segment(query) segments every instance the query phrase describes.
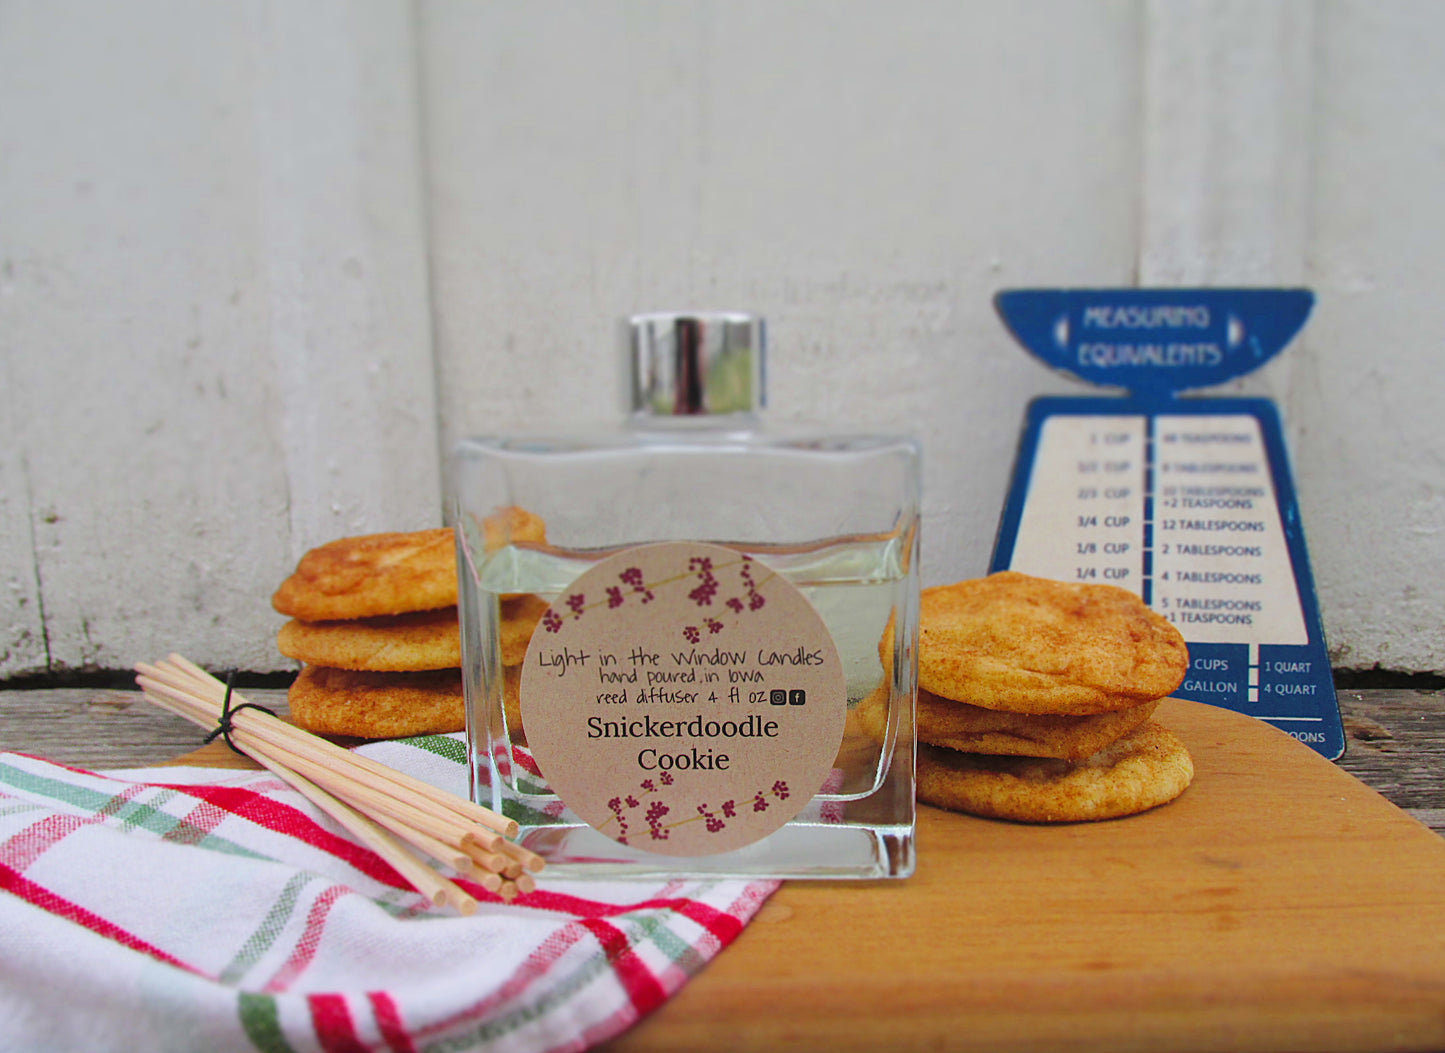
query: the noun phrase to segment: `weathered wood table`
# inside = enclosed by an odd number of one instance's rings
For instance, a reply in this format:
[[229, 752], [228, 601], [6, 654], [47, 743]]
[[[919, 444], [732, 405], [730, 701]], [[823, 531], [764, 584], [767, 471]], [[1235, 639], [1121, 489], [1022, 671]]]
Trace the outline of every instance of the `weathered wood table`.
[[[1342, 691], [1350, 751], [1334, 765], [1267, 725], [1211, 706], [1169, 701], [1158, 714], [1188, 744], [1196, 762], [1195, 785], [1169, 806], [1121, 821], [1046, 827], [994, 822], [920, 808], [918, 873], [902, 882], [786, 882], [733, 944], [666, 1004], [608, 1046], [609, 1053], [675, 1050], [1111, 1050], [1445, 1051], [1445, 837], [1445, 796], [1438, 773], [1445, 758], [1445, 692]], [[194, 752], [201, 734], [124, 691], [22, 692], [0, 692], [0, 746], [89, 767], [148, 764]], [[283, 693], [247, 690], [247, 699], [275, 706]], [[207, 758], [227, 763], [232, 755], [208, 746]]]
[[[59, 690], [0, 690], [0, 749], [31, 753], [76, 766], [96, 768], [141, 766], [164, 762], [196, 749], [203, 735], [194, 726], [147, 703], [136, 691], [74, 688]], [[1373, 689], [1338, 692], [1348, 746], [1339, 766], [1433, 829], [1445, 834], [1445, 690]], [[246, 689], [246, 698], [285, 712], [285, 690]]]

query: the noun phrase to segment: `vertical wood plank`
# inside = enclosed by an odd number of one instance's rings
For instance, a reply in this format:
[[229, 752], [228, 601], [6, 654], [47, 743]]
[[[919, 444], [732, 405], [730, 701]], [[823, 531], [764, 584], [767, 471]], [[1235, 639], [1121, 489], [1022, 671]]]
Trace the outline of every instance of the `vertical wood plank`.
[[[395, 1], [206, 5], [145, 0], [120, 7], [69, 2], [6, 6], [0, 36], [0, 344], [5, 378], [4, 544], [7, 636], [31, 642], [1, 650], [0, 676], [127, 666], [175, 648], [206, 664], [263, 670], [290, 666], [275, 650], [270, 594], [304, 548], [343, 533], [427, 525], [439, 521], [439, 491], [409, 4]], [[35, 647], [35, 609], [43, 609], [45, 648]]]
[[1140, 243], [1140, 283], [1165, 285], [1294, 284], [1303, 279], [1308, 231], [1311, 111], [1313, 80], [1313, 6], [1306, 0], [1287, 0], [1262, 4], [1242, 0], [1148, 0], [1143, 31], [1144, 106]]
[[1445, 299], [1438, 293], [1445, 271], [1441, 218], [1445, 213], [1445, 128], [1438, 101], [1445, 95], [1441, 42], [1445, 37], [1445, 5], [1425, 0], [1384, 4], [1328, 4], [1317, 8], [1320, 66], [1314, 141], [1316, 168], [1311, 204], [1311, 279], [1320, 295], [1311, 330], [1330, 341], [1296, 364], [1296, 399], [1290, 414], [1310, 439], [1298, 458], [1325, 620], [1337, 666], [1445, 672], [1445, 598], [1440, 571], [1445, 565], [1445, 457], [1440, 338], [1445, 329]]
[[1297, 0], [1270, 3], [1149, 0], [1144, 20], [1145, 112], [1140, 277], [1145, 284], [1309, 284], [1319, 299], [1312, 320], [1290, 350], [1230, 388], [1273, 397], [1283, 409], [1332, 662], [1340, 667], [1441, 671], [1440, 591], [1423, 586], [1420, 574], [1443, 560], [1440, 402], [1433, 350], [1443, 315], [1433, 288], [1443, 270], [1439, 239], [1434, 232], [1445, 168], [1437, 100], [1445, 77], [1437, 52], [1445, 11], [1435, 2], [1319, 5]]
[[[1314, 12], [1310, 0], [1281, 0], [1263, 5], [1243, 0], [1147, 0], [1141, 36], [1144, 101], [1139, 256], [1139, 284], [1164, 286], [1299, 285], [1305, 281], [1309, 231], [1312, 95], [1314, 83]], [[1229, 383], [1230, 392], [1266, 395], [1289, 407], [1295, 363], [1309, 339], [1308, 328], [1288, 353], [1276, 357], [1255, 373]], [[1286, 410], [1285, 426], [1293, 438], [1298, 432]]]
[[260, 133], [257, 148], [270, 339], [288, 486], [291, 557], [320, 540], [363, 531], [440, 525], [441, 514], [435, 388], [432, 366], [413, 29], [409, 3], [296, 3], [274, 0], [261, 7], [256, 109]]
[[912, 431], [925, 444], [924, 572], [932, 584], [984, 572], [1025, 404], [1032, 394], [1077, 386], [1042, 369], [1011, 341], [992, 310], [993, 292], [1014, 284], [1128, 282], [1134, 273], [1137, 230], [1137, 10], [1134, 4], [855, 3], [827, 0], [585, 4], [566, 7], [429, 0], [421, 7], [443, 433], [448, 440], [472, 431], [580, 427], [618, 416], [614, 319], [631, 311], [719, 307], [759, 311], [770, 320], [770, 416], [776, 421], [812, 420], [845, 430]]
[[[28, 460], [20, 440], [18, 423], [19, 395], [8, 355], [0, 359], [0, 676], [8, 669], [43, 669], [47, 663], [47, 649], [36, 562], [31, 517], [34, 504], [31, 493]], [[12, 266], [0, 275], [0, 297], [5, 295], [14, 272]]]

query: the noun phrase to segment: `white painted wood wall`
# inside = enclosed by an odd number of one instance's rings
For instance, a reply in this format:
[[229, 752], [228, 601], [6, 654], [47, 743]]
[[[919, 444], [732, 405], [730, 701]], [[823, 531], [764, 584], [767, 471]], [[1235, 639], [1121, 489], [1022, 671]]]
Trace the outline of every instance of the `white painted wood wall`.
[[9, 1], [0, 5], [0, 678], [129, 665], [176, 649], [212, 666], [283, 670], [268, 596], [306, 548], [337, 536], [440, 522], [446, 449], [464, 432], [604, 421], [615, 413], [612, 323], [631, 310], [715, 306], [759, 310], [772, 322], [771, 394], [776, 416], [916, 431], [927, 445], [925, 577], [935, 583], [984, 571], [1025, 402], [1035, 394], [1080, 391], [1015, 348], [989, 306], [995, 289], [1020, 285], [1305, 283], [1320, 300], [1303, 337], [1263, 372], [1231, 387], [1278, 398], [1286, 416], [1328, 637], [1340, 667], [1445, 672], [1445, 437], [1436, 345], [1445, 327], [1444, 4], [1417, 2], [798, 0], [495, 2], [488, 0]]

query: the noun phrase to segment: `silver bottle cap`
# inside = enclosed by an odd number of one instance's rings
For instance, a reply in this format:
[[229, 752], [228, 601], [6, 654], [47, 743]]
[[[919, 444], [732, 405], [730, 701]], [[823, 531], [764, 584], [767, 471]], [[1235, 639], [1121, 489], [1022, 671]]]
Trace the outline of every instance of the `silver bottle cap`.
[[625, 321], [630, 371], [630, 411], [636, 415], [661, 416], [713, 415], [755, 412], [765, 404], [765, 326], [763, 318], [742, 312], [670, 312], [633, 315]]

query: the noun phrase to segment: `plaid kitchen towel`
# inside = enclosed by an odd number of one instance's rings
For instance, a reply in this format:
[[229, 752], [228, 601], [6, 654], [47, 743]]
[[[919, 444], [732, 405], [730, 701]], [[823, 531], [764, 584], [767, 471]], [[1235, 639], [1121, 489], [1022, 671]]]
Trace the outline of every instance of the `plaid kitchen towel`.
[[[90, 773], [16, 753], [0, 753], [0, 956], [0, 1050], [352, 1051], [581, 1050], [620, 1033], [666, 1000], [734, 938], [778, 884], [771, 881], [709, 880], [553, 881], [543, 871], [536, 891], [507, 904], [471, 883], [460, 882], [482, 905], [470, 918], [435, 908], [375, 855], [270, 773], [171, 767]], [[464, 751], [457, 737], [436, 736], [362, 747], [369, 756], [459, 794], [465, 794]]]

